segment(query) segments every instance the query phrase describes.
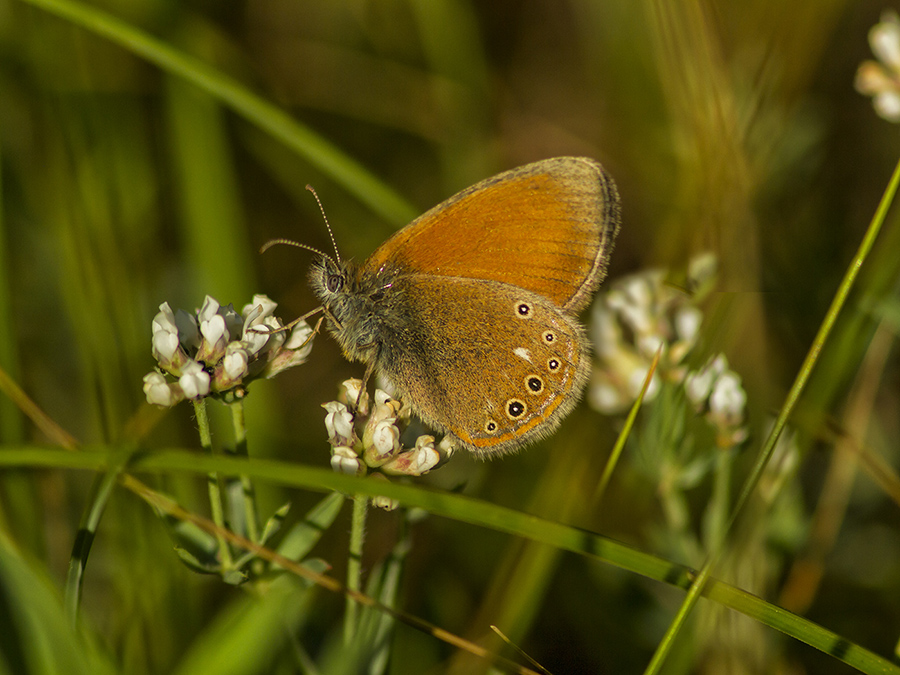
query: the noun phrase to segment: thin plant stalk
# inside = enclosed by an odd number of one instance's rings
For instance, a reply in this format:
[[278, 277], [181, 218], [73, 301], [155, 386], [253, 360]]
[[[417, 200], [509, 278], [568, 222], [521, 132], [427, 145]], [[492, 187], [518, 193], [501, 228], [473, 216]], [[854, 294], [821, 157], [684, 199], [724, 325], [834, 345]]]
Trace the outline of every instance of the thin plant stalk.
[[118, 481], [121, 465], [116, 465], [106, 472], [95, 477], [87, 507], [82, 515], [69, 563], [65, 588], [65, 607], [68, 620], [74, 628], [77, 624], [85, 570], [94, 539], [106, 506]]
[[[258, 512], [255, 497], [255, 489], [250, 477], [242, 473], [240, 477], [245, 525], [248, 538], [255, 542], [260, 542], [260, 530], [258, 520]], [[247, 458], [249, 456], [247, 442], [247, 435], [243, 399], [238, 399], [228, 406], [231, 411], [235, 438], [235, 447], [234, 454], [239, 457]]]
[[[353, 500], [347, 576], [347, 589], [358, 594], [361, 590], [361, 568], [368, 503], [368, 496], [356, 494]], [[354, 637], [358, 623], [359, 606], [353, 598], [348, 595], [346, 605], [344, 629], [344, 638], [345, 644], [350, 644]]]
[[655, 355], [646, 376], [639, 395], [632, 406], [627, 417], [623, 428], [618, 437], [593, 495], [592, 502], [595, 507], [599, 504], [621, 456], [647, 391], [658, 366], [662, 351], [661, 345]]
[[[213, 522], [218, 526], [215, 535], [217, 539], [220, 558], [223, 571], [232, 569], [233, 561], [230, 547], [221, 532], [226, 530], [219, 472], [208, 473], [207, 479], [210, 502], [210, 510]], [[212, 454], [212, 445], [208, 414], [205, 397], [193, 401], [194, 408], [202, 447], [207, 453]]]

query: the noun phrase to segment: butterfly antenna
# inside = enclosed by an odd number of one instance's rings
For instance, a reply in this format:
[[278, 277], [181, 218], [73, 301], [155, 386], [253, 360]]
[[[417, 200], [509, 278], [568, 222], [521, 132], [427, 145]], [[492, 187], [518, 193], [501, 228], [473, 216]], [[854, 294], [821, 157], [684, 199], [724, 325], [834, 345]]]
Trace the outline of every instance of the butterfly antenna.
[[278, 238], [267, 241], [260, 249], [260, 253], [263, 253], [275, 245], [288, 245], [307, 250], [330, 259], [331, 256], [311, 246], [288, 239], [284, 238]]
[[333, 232], [323, 207], [322, 203], [315, 190], [310, 184], [306, 184], [306, 189], [312, 193], [319, 207], [334, 249], [336, 260], [339, 264], [341, 260], [339, 252]]

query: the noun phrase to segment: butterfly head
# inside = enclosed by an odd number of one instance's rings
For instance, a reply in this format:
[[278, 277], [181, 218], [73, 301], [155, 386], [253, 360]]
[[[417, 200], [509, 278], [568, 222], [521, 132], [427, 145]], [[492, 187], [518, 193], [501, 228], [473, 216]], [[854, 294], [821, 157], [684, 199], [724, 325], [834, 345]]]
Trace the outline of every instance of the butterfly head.
[[310, 270], [309, 278], [312, 289], [324, 308], [329, 328], [350, 360], [368, 362], [372, 359], [372, 351], [378, 342], [378, 307], [380, 294], [371, 292], [361, 280], [357, 266], [349, 261], [338, 261], [323, 255], [314, 262]]

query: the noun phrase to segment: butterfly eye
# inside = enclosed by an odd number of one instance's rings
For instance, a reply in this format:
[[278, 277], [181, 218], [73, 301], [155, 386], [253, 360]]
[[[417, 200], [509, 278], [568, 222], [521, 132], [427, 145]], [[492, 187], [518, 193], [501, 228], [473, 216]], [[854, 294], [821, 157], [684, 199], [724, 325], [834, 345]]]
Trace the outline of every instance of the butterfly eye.
[[326, 278], [326, 287], [329, 292], [334, 293], [338, 291], [343, 287], [344, 283], [344, 279], [342, 275], [338, 274], [328, 274]]

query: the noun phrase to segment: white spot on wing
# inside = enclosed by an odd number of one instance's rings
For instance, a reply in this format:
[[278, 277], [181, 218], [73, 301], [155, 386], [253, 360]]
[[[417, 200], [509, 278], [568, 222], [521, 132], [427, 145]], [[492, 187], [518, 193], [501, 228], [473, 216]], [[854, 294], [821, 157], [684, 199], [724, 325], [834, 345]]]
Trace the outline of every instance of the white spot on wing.
[[532, 363], [531, 355], [528, 349], [520, 347], [514, 349], [514, 354], [525, 360], [530, 363]]

